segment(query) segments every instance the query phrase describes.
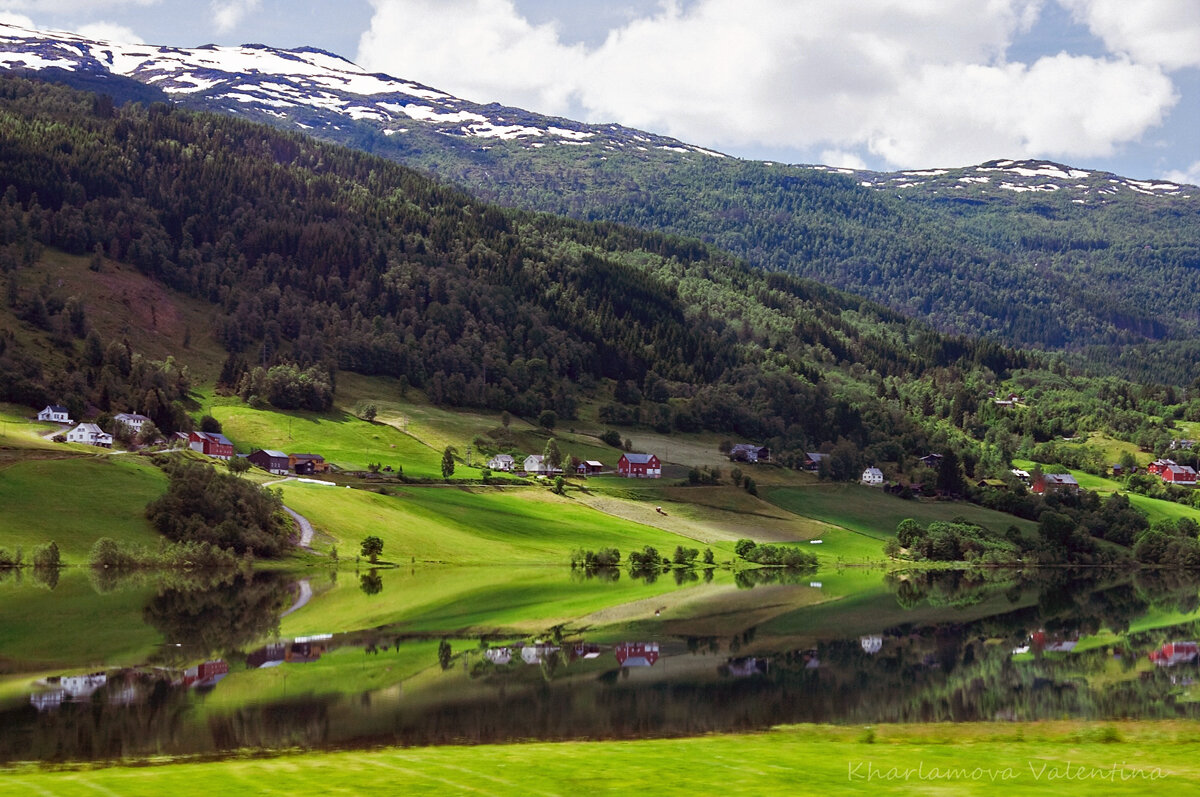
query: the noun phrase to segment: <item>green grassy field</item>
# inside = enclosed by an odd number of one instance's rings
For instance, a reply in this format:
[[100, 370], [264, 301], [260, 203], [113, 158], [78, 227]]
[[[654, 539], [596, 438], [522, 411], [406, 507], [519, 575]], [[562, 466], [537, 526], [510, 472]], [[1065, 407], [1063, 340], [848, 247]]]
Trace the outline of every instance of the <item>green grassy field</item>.
[[853, 484], [818, 484], [809, 487], [787, 488], [769, 488], [759, 492], [765, 499], [790, 512], [843, 528], [876, 541], [880, 544], [895, 533], [896, 525], [905, 518], [913, 518], [924, 524], [935, 520], [948, 521], [959, 517], [1001, 533], [1012, 524], [1031, 536], [1036, 532], [1036, 524], [1005, 514], [963, 502], [945, 502], [925, 500], [905, 500], [876, 489]]
[[32, 459], [15, 462], [0, 471], [0, 545], [11, 549], [22, 545], [28, 558], [34, 546], [54, 540], [58, 545], [64, 560], [70, 564], [84, 564], [94, 541], [103, 536], [154, 547], [160, 538], [144, 516], [147, 503], [166, 491], [166, 477], [160, 470], [129, 455], [67, 459]]
[[[363, 538], [373, 534], [384, 540], [384, 560], [408, 564], [412, 561], [455, 564], [567, 564], [571, 549], [616, 547], [624, 554], [650, 544], [669, 555], [676, 546], [703, 547], [694, 540], [598, 512], [573, 499], [554, 495], [544, 488], [516, 488], [501, 490], [487, 488], [401, 487], [388, 496], [363, 491], [290, 482], [280, 485], [287, 504], [311, 520], [316, 528], [337, 542], [342, 558], [355, 555]], [[714, 552], [731, 558], [731, 545], [713, 543]]]
[[759, 733], [710, 735], [696, 738], [379, 749], [365, 751], [291, 754], [273, 758], [237, 758], [220, 762], [55, 771], [17, 770], [0, 777], [0, 794], [152, 796], [164, 794], [292, 794], [314, 789], [337, 794], [431, 794], [464, 793], [556, 795], [628, 793], [632, 783], [658, 794], [721, 794], [726, 795], [871, 793], [876, 794], [1108, 794], [1191, 793], [1200, 774], [1200, 724], [1185, 721], [1093, 723], [1063, 721], [1020, 724], [888, 725], [871, 728], [812, 725], [789, 726]]
[[[224, 432], [244, 454], [258, 448], [278, 449], [290, 453], [318, 453], [331, 463], [346, 470], [366, 470], [369, 463], [402, 468], [405, 476], [442, 479], [441, 468], [442, 450], [433, 448], [412, 436], [382, 422], [369, 423], [344, 412], [319, 413], [254, 409], [234, 398], [215, 397], [207, 407], [207, 411], [220, 421]], [[479, 471], [458, 463], [455, 477], [479, 479]]]

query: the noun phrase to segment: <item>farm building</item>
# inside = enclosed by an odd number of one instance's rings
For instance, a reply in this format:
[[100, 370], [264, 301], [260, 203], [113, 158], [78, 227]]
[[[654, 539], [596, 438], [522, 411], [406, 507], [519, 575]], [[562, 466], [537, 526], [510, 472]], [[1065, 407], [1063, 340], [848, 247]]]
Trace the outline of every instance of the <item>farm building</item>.
[[752, 463], [765, 462], [770, 462], [770, 448], [763, 446], [758, 446], [754, 444], [737, 444], [730, 449], [729, 458], [731, 461]]
[[495, 456], [488, 460], [487, 467], [492, 470], [510, 472], [514, 470], [515, 466], [515, 459], [511, 455], [505, 454], [501, 454]]
[[657, 456], [650, 454], [634, 454], [628, 453], [622, 455], [618, 465], [618, 471], [619, 475], [630, 478], [661, 478], [661, 464]]
[[113, 443], [112, 435], [105, 433], [98, 425], [91, 423], [81, 423], [73, 429], [67, 432], [66, 438], [68, 442], [79, 443], [101, 447], [111, 448]]
[[298, 475], [310, 475], [329, 472], [329, 466], [321, 455], [307, 453], [287, 454], [289, 468]]
[[65, 424], [73, 423], [70, 418], [68, 409], [59, 405], [47, 405], [44, 409], [39, 412], [37, 416], [37, 420]]
[[289, 459], [288, 455], [280, 451], [260, 449], [251, 453], [248, 458], [251, 463], [273, 474], [284, 475], [289, 472]]
[[193, 431], [188, 434], [188, 444], [190, 448], [205, 455], [226, 460], [230, 459], [235, 455], [234, 447], [231, 441], [220, 433], [212, 433]]

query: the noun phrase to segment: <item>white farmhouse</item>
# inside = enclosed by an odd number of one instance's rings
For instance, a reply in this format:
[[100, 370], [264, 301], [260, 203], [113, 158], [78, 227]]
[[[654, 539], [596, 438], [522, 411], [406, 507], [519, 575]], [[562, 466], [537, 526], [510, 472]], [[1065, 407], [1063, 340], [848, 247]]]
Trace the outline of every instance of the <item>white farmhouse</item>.
[[515, 460], [511, 455], [505, 454], [499, 454], [488, 460], [487, 467], [494, 471], [501, 471], [510, 472], [514, 470], [515, 466]]
[[73, 429], [68, 431], [66, 437], [68, 442], [86, 444], [95, 446], [111, 448], [113, 443], [112, 435], [105, 433], [98, 425], [91, 423], [81, 423]]
[[72, 423], [70, 418], [68, 409], [59, 405], [47, 405], [43, 410], [38, 413], [37, 418], [40, 421], [46, 421], [55, 423], [68, 424]]
[[861, 478], [861, 483], [870, 486], [878, 486], [883, 484], [884, 478], [882, 471], [876, 467], [867, 467], [864, 471]]
[[114, 416], [114, 420], [125, 425], [135, 434], [140, 434], [144, 425], [152, 420], [144, 415], [133, 413], [121, 413]]

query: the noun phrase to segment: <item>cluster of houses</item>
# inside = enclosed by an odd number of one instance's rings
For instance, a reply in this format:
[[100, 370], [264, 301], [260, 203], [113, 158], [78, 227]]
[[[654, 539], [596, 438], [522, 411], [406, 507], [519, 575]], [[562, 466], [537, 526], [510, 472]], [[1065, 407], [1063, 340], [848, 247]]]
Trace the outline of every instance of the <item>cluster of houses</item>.
[[[484, 657], [493, 664], [499, 666], [509, 665], [517, 658], [527, 665], [541, 664], [549, 655], [563, 653], [562, 648], [550, 644], [537, 643], [523, 646], [518, 649], [503, 647], [488, 648], [484, 653]], [[658, 642], [629, 642], [616, 645], [613, 651], [620, 667], [651, 667], [657, 662], [660, 652]], [[598, 645], [581, 643], [566, 649], [565, 654], [570, 662], [581, 660], [595, 660], [603, 653]]]
[[[259, 449], [248, 455], [238, 455], [231, 440], [222, 434], [214, 432], [193, 431], [175, 433], [173, 438], [177, 443], [206, 456], [228, 461], [236, 456], [245, 456], [253, 464], [275, 475], [314, 475], [328, 473], [331, 468], [322, 455], [311, 453], [286, 453], [273, 450]], [[114, 435], [106, 433], [95, 423], [81, 423], [66, 432], [66, 442], [112, 448]], [[114, 421], [124, 425], [134, 435], [140, 434], [146, 424], [152, 422], [149, 417], [134, 413], [121, 413], [114, 416]], [[72, 423], [67, 409], [57, 405], [49, 405], [37, 414], [38, 420], [68, 425]]]
[[1165, 483], [1191, 487], [1195, 487], [1197, 483], [1197, 473], [1195, 469], [1189, 466], [1178, 464], [1170, 459], [1160, 459], [1150, 463], [1147, 467], [1148, 472], [1159, 477]]
[[[554, 467], [541, 455], [536, 454], [527, 456], [519, 469], [515, 457], [507, 454], [501, 454], [490, 458], [486, 466], [493, 471], [514, 473], [535, 476], [555, 476], [564, 474], [562, 467]], [[655, 454], [644, 454], [626, 453], [621, 456], [616, 469], [618, 475], [629, 478], [660, 478], [662, 474], [661, 463]], [[578, 463], [575, 467], [575, 475], [582, 476], [598, 475], [607, 472], [603, 463], [596, 460], [586, 460]]]

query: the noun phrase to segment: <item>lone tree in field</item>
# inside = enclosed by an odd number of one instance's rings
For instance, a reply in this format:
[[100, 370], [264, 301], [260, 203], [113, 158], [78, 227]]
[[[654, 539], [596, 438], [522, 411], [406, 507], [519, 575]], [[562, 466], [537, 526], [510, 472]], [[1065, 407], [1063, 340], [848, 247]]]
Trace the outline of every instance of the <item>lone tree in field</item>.
[[455, 468], [454, 456], [456, 452], [452, 446], [447, 446], [443, 453], [441, 464], [441, 471], [444, 478], [448, 478], [453, 475]]
[[361, 546], [361, 554], [369, 559], [371, 563], [377, 562], [378, 558], [382, 553], [384, 545], [383, 541], [379, 537], [372, 535], [363, 540]]

